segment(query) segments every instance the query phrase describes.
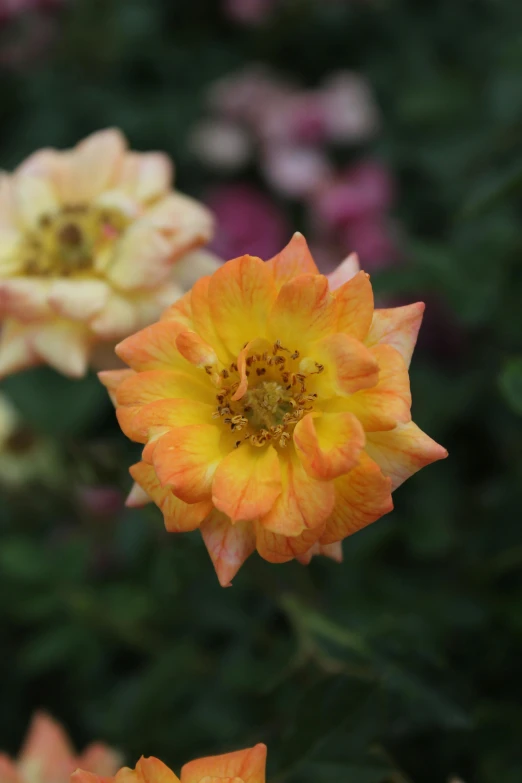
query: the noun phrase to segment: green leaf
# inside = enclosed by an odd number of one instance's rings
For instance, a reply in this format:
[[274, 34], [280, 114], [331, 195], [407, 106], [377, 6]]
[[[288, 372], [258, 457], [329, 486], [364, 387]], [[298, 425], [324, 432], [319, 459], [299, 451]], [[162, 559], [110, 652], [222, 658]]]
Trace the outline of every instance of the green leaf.
[[522, 415], [522, 356], [510, 359], [501, 372], [499, 379], [499, 386], [502, 394], [505, 400], [512, 410], [519, 415]]

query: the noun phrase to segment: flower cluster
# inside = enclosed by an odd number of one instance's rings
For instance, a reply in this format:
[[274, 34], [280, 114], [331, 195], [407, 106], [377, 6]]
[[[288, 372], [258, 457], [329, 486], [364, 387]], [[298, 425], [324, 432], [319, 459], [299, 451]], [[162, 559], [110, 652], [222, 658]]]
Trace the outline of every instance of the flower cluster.
[[[265, 182], [278, 199], [282, 197], [303, 203], [313, 233], [312, 244], [319, 247], [318, 257], [328, 266], [333, 267], [331, 258], [355, 249], [367, 268], [373, 269], [397, 259], [397, 248], [389, 213], [393, 203], [394, 190], [391, 174], [383, 163], [374, 159], [361, 160], [341, 170], [332, 161], [331, 146], [353, 147], [375, 136], [379, 126], [379, 116], [370, 87], [359, 74], [344, 71], [332, 74], [317, 89], [303, 89], [261, 67], [252, 67], [244, 71], [217, 81], [211, 88], [208, 98], [211, 118], [201, 123], [193, 132], [192, 144], [195, 154], [208, 166], [217, 170], [238, 171], [253, 159], [258, 163]], [[261, 209], [262, 194], [243, 184], [238, 186], [246, 191], [245, 202], [274, 225], [269, 216], [276, 209], [275, 202]], [[235, 229], [226, 214], [218, 217], [217, 241], [221, 243]], [[223, 186], [213, 194], [212, 201], [228, 201], [230, 186]], [[253, 248], [244, 245], [240, 252], [253, 252]]]
[[134, 770], [124, 767], [113, 777], [102, 777], [98, 774], [78, 769], [71, 777], [71, 783], [265, 783], [265, 773], [267, 749], [265, 745], [259, 744], [251, 748], [220, 755], [198, 759], [184, 765], [179, 779], [160, 759], [152, 757], [148, 758], [142, 757], [138, 762]]
[[144, 445], [142, 460], [130, 469], [136, 483], [128, 503], [138, 505], [152, 499], [163, 511], [167, 531], [178, 532], [200, 529], [222, 585], [227, 585], [254, 549], [269, 562], [280, 563], [296, 558], [304, 562], [327, 547], [326, 553], [339, 557], [341, 540], [392, 510], [391, 491], [417, 470], [447, 454], [412, 422], [408, 369], [424, 307], [421, 303], [389, 310], [374, 310], [372, 287], [364, 271], [346, 280], [353, 271], [353, 258], [330, 281], [319, 273], [303, 237], [297, 233], [289, 245], [268, 263], [248, 255], [229, 261], [211, 276], [202, 278], [153, 325], [119, 343], [115, 352], [131, 369], [100, 374], [116, 402], [119, 425], [130, 438]]
[[210, 238], [213, 224], [210, 213], [195, 200], [171, 190], [172, 171], [169, 159], [162, 153], [139, 153], [128, 151], [124, 137], [117, 129], [95, 133], [67, 152], [45, 149], [30, 156], [14, 173], [0, 178], [0, 318], [4, 320], [0, 343], [0, 376], [43, 362], [70, 376], [83, 376], [95, 348], [113, 345], [115, 341], [157, 319], [163, 309], [177, 299], [200, 274], [215, 268], [213, 256], [192, 252]]
[[0, 753], [0, 780], [4, 783], [69, 783], [71, 774], [79, 767], [101, 776], [109, 776], [115, 774], [122, 761], [120, 754], [100, 742], [89, 745], [81, 755], [76, 754], [62, 727], [44, 712], [39, 712], [34, 715], [27, 737], [17, 760], [10, 759], [7, 755]]

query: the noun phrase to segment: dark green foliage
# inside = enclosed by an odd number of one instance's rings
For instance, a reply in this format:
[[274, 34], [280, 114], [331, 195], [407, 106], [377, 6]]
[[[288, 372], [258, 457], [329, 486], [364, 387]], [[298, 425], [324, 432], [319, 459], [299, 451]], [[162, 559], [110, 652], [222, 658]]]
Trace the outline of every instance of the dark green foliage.
[[252, 556], [228, 590], [220, 589], [198, 533], [177, 537], [165, 534], [157, 509], [121, 512], [116, 519], [101, 519], [81, 508], [75, 489], [86, 482], [130, 486], [125, 473], [136, 452], [118, 431], [109, 402], [93, 377], [74, 383], [42, 369], [2, 383], [31, 425], [56, 441], [62, 458], [53, 489], [33, 485], [10, 493], [0, 510], [0, 736], [2, 749], [17, 750], [33, 709], [43, 706], [67, 725], [78, 745], [99, 737], [123, 749], [130, 764], [141, 754], [156, 754], [176, 769], [189, 758], [266, 741], [269, 746], [269, 781], [277, 783], [446, 783], [453, 774], [470, 783], [519, 783], [521, 775], [522, 524], [522, 145], [522, 7], [517, 0], [379, 0], [364, 2], [292, 2], [264, 29], [237, 29], [219, 13], [217, 1], [71, 0], [56, 47], [44, 62], [2, 75], [0, 86], [0, 147], [3, 167], [10, 168], [39, 146], [68, 146], [90, 131], [108, 125], [120, 125], [136, 148], [163, 148], [176, 159], [180, 187], [196, 196], [204, 190], [207, 175], [188, 154], [190, 129], [203, 112], [202, 97], [211, 80], [252, 60], [264, 61], [312, 86], [331, 70], [349, 67], [367, 74], [376, 91], [384, 120], [374, 151], [391, 166], [399, 181], [398, 214], [408, 263], [372, 276], [381, 299], [401, 303], [425, 298], [428, 312], [411, 370], [415, 421], [450, 452], [449, 460], [426, 469], [396, 492], [394, 513], [346, 541], [343, 566], [329, 561], [271, 566]]

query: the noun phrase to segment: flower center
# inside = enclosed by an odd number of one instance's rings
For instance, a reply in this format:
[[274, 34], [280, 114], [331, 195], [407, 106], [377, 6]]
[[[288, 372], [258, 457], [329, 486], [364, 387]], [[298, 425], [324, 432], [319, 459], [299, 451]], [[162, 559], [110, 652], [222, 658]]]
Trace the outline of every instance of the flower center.
[[314, 372], [303, 373], [299, 371], [298, 361], [300, 357], [299, 350], [291, 352], [276, 341], [271, 352], [254, 353], [246, 359], [246, 374], [248, 378], [248, 387], [244, 395], [237, 402], [232, 399], [240, 384], [238, 367], [235, 362], [221, 371], [220, 377], [224, 382], [216, 396], [217, 404], [213, 417], [222, 419], [233, 433], [243, 433], [234, 444], [238, 448], [244, 440], [259, 447], [271, 442], [282, 447], [286, 446], [295, 425], [306, 413], [312, 410], [317, 394], [308, 392], [306, 384], [308, 378], [323, 371], [324, 367], [316, 362]]
[[19, 251], [23, 274], [30, 276], [73, 276], [101, 270], [96, 269], [96, 261], [100, 254], [111, 246], [128, 224], [128, 218], [117, 209], [83, 205], [66, 206], [55, 213], [42, 215], [36, 228], [24, 236]]

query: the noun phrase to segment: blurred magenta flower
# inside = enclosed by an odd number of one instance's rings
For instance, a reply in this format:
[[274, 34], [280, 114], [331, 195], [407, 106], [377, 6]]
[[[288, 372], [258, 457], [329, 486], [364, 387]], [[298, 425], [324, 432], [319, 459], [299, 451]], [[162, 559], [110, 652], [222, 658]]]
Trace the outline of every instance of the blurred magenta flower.
[[262, 23], [269, 17], [278, 0], [224, 0], [223, 7], [224, 12], [232, 21], [248, 25], [257, 25]]
[[366, 160], [351, 167], [324, 184], [323, 188], [318, 192], [313, 204], [313, 209], [318, 218], [328, 227], [340, 227], [348, 221], [358, 220], [365, 217], [370, 213], [381, 213], [386, 211], [392, 206], [394, 195], [394, 188], [391, 175], [387, 168], [376, 160]]
[[264, 258], [271, 258], [286, 241], [291, 231], [285, 216], [274, 202], [260, 190], [253, 186], [245, 183], [218, 186], [208, 194], [206, 203], [214, 213], [217, 223], [215, 238], [211, 248], [222, 258], [230, 259], [248, 253]]
[[91, 515], [103, 517], [112, 517], [121, 512], [124, 506], [124, 499], [120, 491], [115, 487], [108, 485], [82, 485], [77, 489], [77, 494], [80, 505]]
[[65, 0], [0, 0], [0, 22], [18, 15], [26, 11], [35, 10], [51, 10], [63, 4]]
[[393, 230], [393, 226], [386, 216], [370, 214], [347, 224], [342, 231], [343, 247], [351, 249], [359, 255], [363, 268], [371, 271], [388, 266], [397, 261], [399, 256], [398, 247]]

